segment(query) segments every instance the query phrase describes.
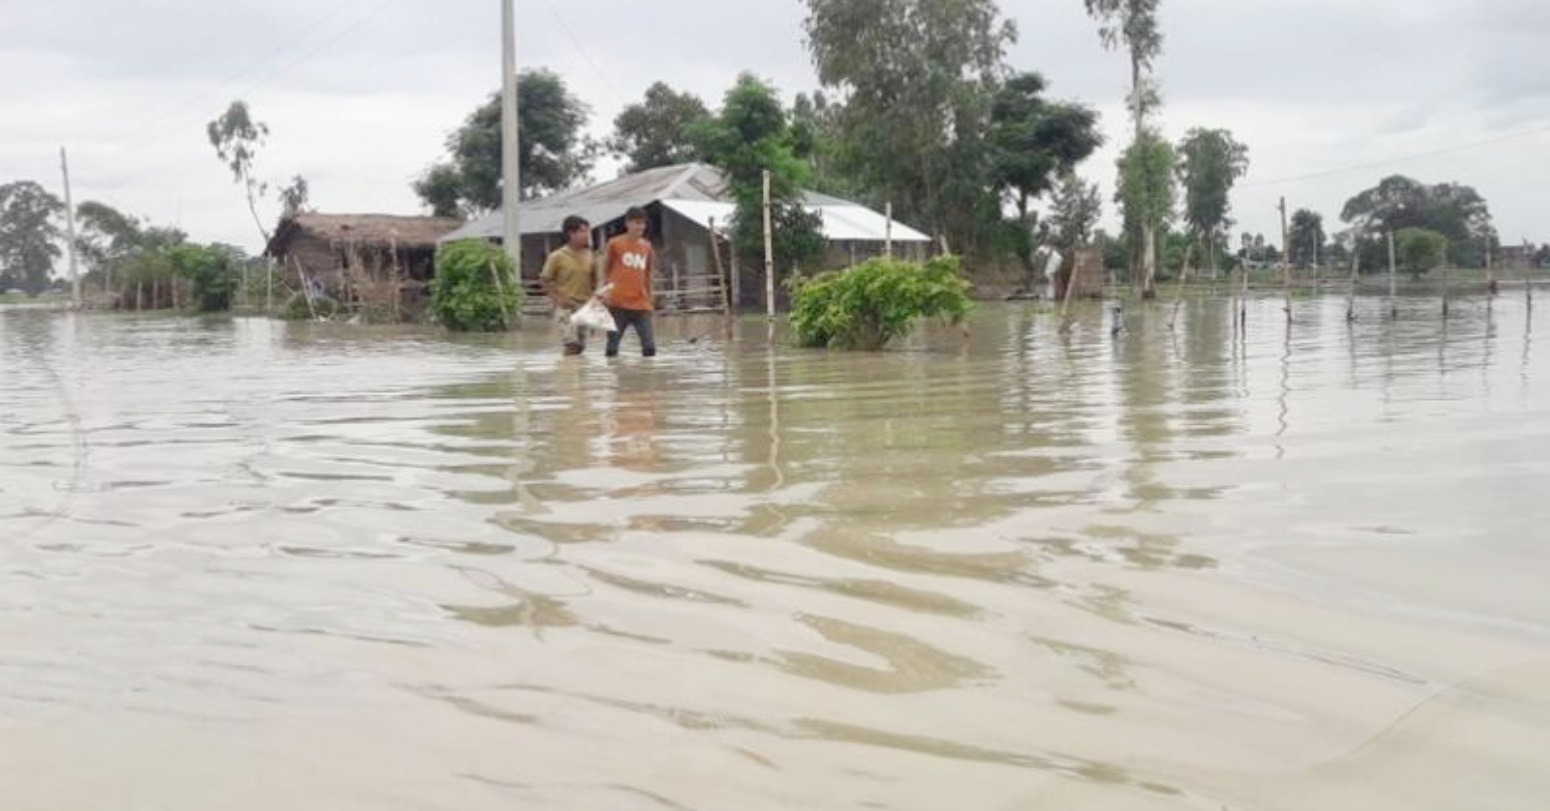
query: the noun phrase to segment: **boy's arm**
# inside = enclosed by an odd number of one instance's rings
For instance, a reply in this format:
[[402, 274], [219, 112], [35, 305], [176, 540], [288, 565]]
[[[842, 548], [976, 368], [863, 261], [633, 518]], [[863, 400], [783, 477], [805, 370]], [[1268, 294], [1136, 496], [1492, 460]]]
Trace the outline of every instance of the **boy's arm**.
[[648, 301], [654, 306], [655, 302], [655, 297], [653, 283], [656, 267], [655, 250], [648, 251], [646, 267], [644, 273], [644, 282], [645, 290]]

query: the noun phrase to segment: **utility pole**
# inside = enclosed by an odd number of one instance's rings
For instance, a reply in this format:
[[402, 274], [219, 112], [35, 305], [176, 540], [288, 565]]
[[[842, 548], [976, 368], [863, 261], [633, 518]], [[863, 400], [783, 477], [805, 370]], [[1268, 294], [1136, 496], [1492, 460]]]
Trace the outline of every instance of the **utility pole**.
[[81, 288], [77, 250], [77, 238], [74, 207], [69, 175], [68, 161], [65, 148], [61, 147], [61, 166], [65, 193], [69, 267], [72, 286], [72, 303], [74, 308], [80, 309], [82, 305]]
[[520, 167], [516, 40], [514, 0], [502, 0], [503, 79], [502, 88], [502, 170], [503, 186], [502, 201], [504, 221], [503, 234], [504, 246], [513, 263], [515, 279], [519, 285], [522, 277], [521, 236], [518, 210], [521, 186]]

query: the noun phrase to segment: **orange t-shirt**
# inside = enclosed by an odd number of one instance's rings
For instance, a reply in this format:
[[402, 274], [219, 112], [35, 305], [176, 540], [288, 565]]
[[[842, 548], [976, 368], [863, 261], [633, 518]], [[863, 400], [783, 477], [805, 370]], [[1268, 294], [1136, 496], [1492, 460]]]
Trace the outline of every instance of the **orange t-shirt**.
[[653, 265], [652, 244], [645, 238], [637, 239], [626, 234], [614, 238], [607, 244], [606, 265], [606, 281], [614, 286], [608, 297], [607, 304], [614, 308], [638, 311], [651, 311], [653, 307], [650, 286], [650, 276]]

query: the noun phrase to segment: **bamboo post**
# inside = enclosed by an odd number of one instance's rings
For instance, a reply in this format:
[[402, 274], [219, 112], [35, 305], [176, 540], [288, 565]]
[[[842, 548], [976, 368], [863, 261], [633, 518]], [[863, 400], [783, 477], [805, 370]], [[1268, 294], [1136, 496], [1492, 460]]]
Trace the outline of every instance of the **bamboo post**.
[[1442, 314], [1445, 319], [1448, 317], [1450, 309], [1451, 264], [1451, 263], [1444, 260], [1443, 276], [1442, 307]]
[[[1533, 291], [1530, 270], [1534, 260], [1530, 257], [1523, 263], [1523, 281], [1526, 294], [1526, 302], [1530, 311], [1532, 311], [1533, 301]], [[1532, 247], [1532, 244], [1525, 240], [1525, 253]]]
[[391, 280], [392, 292], [392, 313], [395, 323], [401, 319], [401, 298], [403, 291], [403, 275], [396, 238], [392, 238], [390, 243], [392, 262], [392, 276]]
[[1392, 318], [1397, 318], [1398, 314], [1397, 301], [1397, 262], [1394, 231], [1390, 230], [1388, 234], [1389, 280], [1389, 292], [1390, 314]]
[[1283, 281], [1285, 300], [1284, 309], [1288, 323], [1292, 323], [1292, 253], [1289, 228], [1287, 218], [1287, 207], [1284, 195], [1279, 202], [1279, 209], [1282, 227], [1283, 238], [1282, 242], [1283, 250], [1282, 262], [1283, 266]]
[[296, 257], [292, 254], [291, 259], [297, 271], [303, 288], [302, 294], [308, 306], [309, 312], [314, 320], [319, 320], [312, 298], [310, 282], [302, 265]]
[[1195, 246], [1192, 244], [1187, 247], [1181, 267], [1180, 274], [1176, 287], [1176, 293], [1169, 325], [1170, 332], [1176, 331], [1176, 324], [1182, 303], [1183, 292], [1188, 275], [1193, 251]]
[[741, 272], [741, 262], [739, 252], [734, 245], [729, 253], [729, 266], [731, 282], [731, 298], [734, 311], [742, 308]]
[[503, 320], [503, 325], [509, 330], [512, 324], [511, 314], [506, 302], [505, 289], [495, 262], [492, 257], [488, 265], [497, 294]]
[[1069, 316], [1069, 307], [1079, 277], [1081, 250], [1079, 249], [1073, 252], [1072, 267], [1067, 279], [1066, 285], [1062, 297], [1060, 334], [1069, 334], [1073, 324]]
[[1485, 239], [1485, 264], [1487, 279], [1488, 303], [1495, 298], [1498, 293], [1498, 285], [1495, 276], [1493, 259], [1491, 247], [1491, 236], [1488, 234]]
[[721, 290], [721, 306], [724, 316], [730, 320], [732, 312], [730, 298], [729, 284], [726, 278], [719, 250], [719, 242], [716, 230], [714, 217], [710, 217], [708, 221], [709, 246], [713, 260], [713, 265], [718, 285]]
[[1347, 317], [1348, 322], [1356, 321], [1355, 301], [1359, 280], [1360, 243], [1358, 237], [1353, 236], [1353, 244], [1348, 296]]
[[769, 170], [763, 170], [763, 203], [765, 266], [766, 300], [767, 318], [774, 321], [776, 304], [775, 297], [776, 292], [775, 281], [771, 192], [771, 174]]

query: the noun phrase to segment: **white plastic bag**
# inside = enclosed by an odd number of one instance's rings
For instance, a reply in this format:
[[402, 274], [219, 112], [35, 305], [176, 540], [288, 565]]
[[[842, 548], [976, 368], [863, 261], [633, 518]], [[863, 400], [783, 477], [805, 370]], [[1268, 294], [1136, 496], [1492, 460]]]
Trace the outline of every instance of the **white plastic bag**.
[[609, 332], [617, 332], [617, 326], [611, 313], [600, 299], [593, 298], [571, 315], [571, 324], [577, 327]]

